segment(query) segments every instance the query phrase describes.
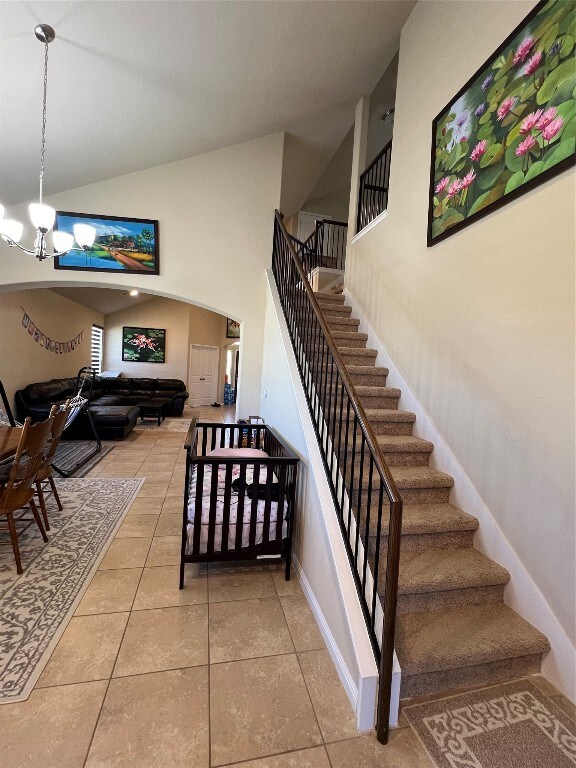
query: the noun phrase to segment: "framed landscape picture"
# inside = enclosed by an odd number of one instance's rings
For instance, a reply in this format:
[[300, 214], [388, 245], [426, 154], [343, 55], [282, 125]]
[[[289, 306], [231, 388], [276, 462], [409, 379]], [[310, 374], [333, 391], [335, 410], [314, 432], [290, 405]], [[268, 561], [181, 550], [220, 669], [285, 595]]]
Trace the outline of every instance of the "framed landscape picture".
[[[541, 1], [434, 119], [432, 130], [432, 151], [428, 224], [428, 246], [433, 245], [537, 186], [574, 164], [576, 157], [576, 63], [574, 56], [576, 33], [576, 4], [565, 0]], [[495, 23], [494, 13], [486, 17], [486, 25]]]
[[240, 323], [229, 318], [227, 318], [227, 323], [226, 338], [240, 338]]
[[102, 272], [117, 272], [135, 274], [159, 275], [158, 221], [151, 220], [57, 211], [56, 215], [55, 230], [67, 232], [73, 234], [73, 226], [79, 223], [92, 225], [97, 230], [94, 245], [83, 250], [74, 250], [67, 254], [54, 258], [54, 269], [78, 270]]
[[122, 336], [122, 360], [129, 362], [165, 363], [166, 333], [165, 329], [161, 329], [134, 327], [123, 327]]

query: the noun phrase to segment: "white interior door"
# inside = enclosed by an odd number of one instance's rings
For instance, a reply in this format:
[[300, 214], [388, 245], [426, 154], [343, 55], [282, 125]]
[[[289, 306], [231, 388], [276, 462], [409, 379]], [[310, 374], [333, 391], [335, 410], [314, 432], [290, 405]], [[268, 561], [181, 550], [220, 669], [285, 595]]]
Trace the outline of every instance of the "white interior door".
[[195, 345], [191, 345], [190, 352], [190, 357], [188, 391], [190, 395], [189, 404], [195, 406], [210, 405], [217, 400], [216, 391], [217, 387], [219, 356], [219, 348]]

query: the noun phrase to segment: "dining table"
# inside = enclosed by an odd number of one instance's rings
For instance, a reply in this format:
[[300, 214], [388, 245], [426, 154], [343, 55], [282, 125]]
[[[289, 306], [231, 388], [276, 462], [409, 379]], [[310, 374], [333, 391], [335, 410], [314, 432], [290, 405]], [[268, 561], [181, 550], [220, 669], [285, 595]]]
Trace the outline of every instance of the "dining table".
[[22, 427], [0, 426], [0, 461], [8, 458], [12, 456], [16, 453], [17, 448], [22, 432]]

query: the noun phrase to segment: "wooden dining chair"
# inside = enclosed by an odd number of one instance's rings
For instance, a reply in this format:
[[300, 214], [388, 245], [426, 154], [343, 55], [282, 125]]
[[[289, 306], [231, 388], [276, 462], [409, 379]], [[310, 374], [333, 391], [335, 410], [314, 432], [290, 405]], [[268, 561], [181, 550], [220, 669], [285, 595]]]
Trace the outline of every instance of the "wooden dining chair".
[[53, 471], [52, 464], [71, 408], [69, 399], [61, 406], [53, 406], [49, 414], [53, 418], [51, 432], [43, 462], [36, 476], [35, 486], [41, 509], [44, 524], [46, 531], [50, 530], [49, 522], [46, 507], [46, 499], [49, 495], [53, 495], [59, 510], [63, 511], [63, 506], [53, 479]]
[[[16, 426], [16, 422], [13, 416], [8, 398], [5, 389], [1, 380], [0, 381], [0, 409], [5, 415], [6, 422], [12, 427]], [[3, 421], [2, 413], [0, 413], [0, 421]]]
[[[6, 516], [8, 529], [14, 553], [18, 575], [23, 572], [20, 555], [18, 536], [35, 521], [41, 533], [44, 543], [48, 541], [41, 517], [34, 500], [35, 484], [36, 476], [44, 460], [45, 453], [50, 436], [54, 417], [53, 416], [44, 421], [31, 426], [31, 419], [27, 418], [24, 424], [21, 437], [5, 484], [0, 490], [0, 516]], [[25, 518], [23, 514], [15, 519], [14, 513], [28, 506], [32, 510], [33, 520]], [[26, 522], [25, 527], [17, 531], [16, 522]]]

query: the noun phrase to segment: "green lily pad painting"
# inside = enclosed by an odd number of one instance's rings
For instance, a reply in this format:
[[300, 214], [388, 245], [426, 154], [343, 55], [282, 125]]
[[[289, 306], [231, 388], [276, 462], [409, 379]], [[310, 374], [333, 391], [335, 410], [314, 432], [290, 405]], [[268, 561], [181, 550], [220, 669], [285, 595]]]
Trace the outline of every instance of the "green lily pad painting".
[[432, 245], [545, 181], [574, 164], [576, 157], [576, 4], [570, 0], [542, 0], [433, 121], [431, 179], [429, 196], [428, 245]]

